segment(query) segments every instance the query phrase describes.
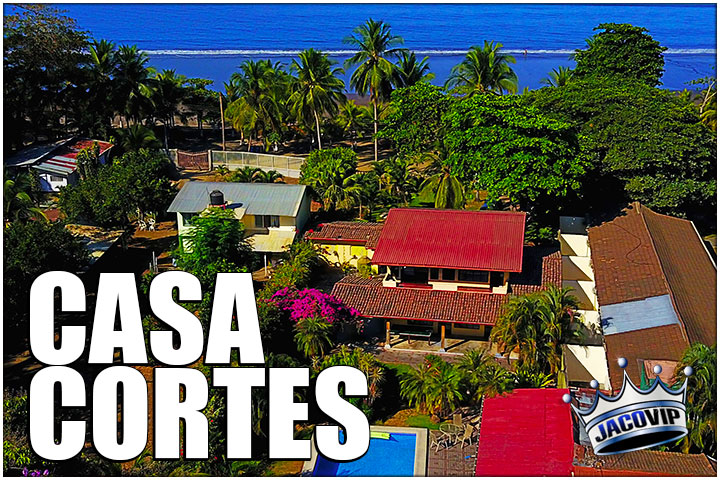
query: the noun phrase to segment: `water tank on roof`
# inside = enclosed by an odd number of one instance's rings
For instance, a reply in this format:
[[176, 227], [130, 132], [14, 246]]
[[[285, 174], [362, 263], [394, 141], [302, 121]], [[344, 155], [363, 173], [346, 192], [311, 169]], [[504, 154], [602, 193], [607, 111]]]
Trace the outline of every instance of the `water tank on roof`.
[[215, 190], [210, 193], [210, 205], [213, 206], [223, 206], [225, 202], [224, 199], [224, 195], [221, 191], [217, 190]]

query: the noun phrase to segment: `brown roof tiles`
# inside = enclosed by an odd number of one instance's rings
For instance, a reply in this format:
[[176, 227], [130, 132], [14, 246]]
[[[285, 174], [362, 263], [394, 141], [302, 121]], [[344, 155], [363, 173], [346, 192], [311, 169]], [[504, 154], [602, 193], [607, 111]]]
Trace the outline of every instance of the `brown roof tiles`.
[[377, 245], [378, 240], [383, 227], [383, 223], [340, 221], [321, 224], [320, 229], [308, 233], [305, 237], [314, 242], [328, 241], [337, 242], [364, 243], [366, 248], [374, 249]]
[[630, 476], [647, 475], [670, 476], [716, 476], [715, 470], [706, 456], [701, 454], [686, 454], [674, 452], [647, 450], [640, 450], [621, 454], [596, 457], [598, 464], [592, 467], [588, 466], [574, 465], [574, 472], [576, 476]]

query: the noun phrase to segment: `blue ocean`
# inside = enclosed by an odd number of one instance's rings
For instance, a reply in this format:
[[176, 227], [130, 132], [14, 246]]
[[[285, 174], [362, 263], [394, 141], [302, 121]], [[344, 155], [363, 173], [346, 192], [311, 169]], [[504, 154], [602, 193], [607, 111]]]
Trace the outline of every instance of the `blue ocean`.
[[65, 11], [96, 38], [104, 38], [120, 44], [135, 44], [149, 54], [152, 65], [159, 69], [173, 69], [186, 76], [208, 78], [214, 81], [212, 88], [221, 89], [222, 85], [245, 59], [269, 58], [287, 65], [298, 51], [311, 47], [328, 52], [340, 63], [350, 55], [349, 47], [342, 41], [354, 28], [370, 17], [388, 22], [394, 34], [403, 36], [406, 47], [429, 59], [429, 64], [436, 77], [433, 83], [442, 84], [470, 46], [480, 44], [485, 40], [500, 42], [517, 60], [515, 68], [521, 87], [538, 88], [550, 70], [559, 66], [574, 66], [571, 56], [574, 49], [583, 47], [597, 25], [604, 22], [629, 23], [647, 28], [655, 39], [668, 48], [663, 86], [673, 90], [688, 88], [687, 81], [716, 73], [716, 5], [708, 4], [615, 4], [582, 5], [536, 4], [318, 4], [59, 4]]

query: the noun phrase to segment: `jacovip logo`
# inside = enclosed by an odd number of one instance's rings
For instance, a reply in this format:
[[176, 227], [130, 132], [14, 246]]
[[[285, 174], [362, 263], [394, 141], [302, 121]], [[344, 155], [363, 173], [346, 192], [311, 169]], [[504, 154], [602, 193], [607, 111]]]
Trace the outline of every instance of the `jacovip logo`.
[[[687, 435], [685, 403], [687, 380], [678, 388], [668, 388], [657, 375], [651, 386], [645, 390], [635, 387], [625, 371], [623, 385], [619, 395], [610, 398], [598, 391], [592, 405], [588, 409], [584, 409], [571, 405], [590, 439], [595, 455], [606, 455], [622, 453], [649, 448], [678, 440]], [[627, 367], [627, 360], [621, 357], [618, 362], [621, 368]], [[693, 373], [691, 367], [686, 367], [683, 372], [687, 378]], [[572, 402], [572, 397], [567, 393], [562, 399], [567, 403]], [[663, 370], [657, 364], [654, 369], [654, 374], [659, 375]], [[598, 388], [598, 382], [593, 380], [591, 387]]]

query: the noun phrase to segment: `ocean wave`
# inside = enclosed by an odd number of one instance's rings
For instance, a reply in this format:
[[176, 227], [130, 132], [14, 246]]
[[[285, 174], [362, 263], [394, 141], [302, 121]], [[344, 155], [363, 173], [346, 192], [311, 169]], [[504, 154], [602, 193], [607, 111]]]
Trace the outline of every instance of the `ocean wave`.
[[[188, 49], [159, 49], [157, 50], [144, 50], [145, 54], [160, 56], [291, 56], [299, 54], [302, 50], [294, 49], [201, 49], [196, 50]], [[545, 55], [569, 55], [575, 52], [571, 49], [512, 49], [503, 49], [504, 52], [512, 54]], [[693, 55], [716, 54], [716, 49], [702, 48], [671, 48], [663, 53], [670, 55]], [[418, 55], [441, 56], [454, 56], [467, 54], [467, 49], [449, 50], [426, 50], [412, 50]], [[325, 50], [324, 53], [333, 56], [340, 56], [353, 55], [356, 50]]]

